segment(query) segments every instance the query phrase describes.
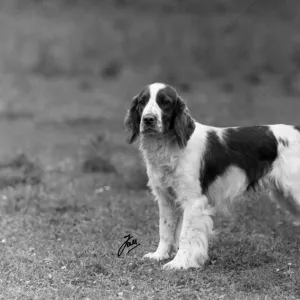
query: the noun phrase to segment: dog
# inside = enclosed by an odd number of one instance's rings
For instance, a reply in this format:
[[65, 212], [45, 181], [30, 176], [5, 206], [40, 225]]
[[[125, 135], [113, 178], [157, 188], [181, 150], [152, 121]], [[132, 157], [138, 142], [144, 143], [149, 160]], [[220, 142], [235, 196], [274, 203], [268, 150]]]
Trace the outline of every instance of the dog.
[[176, 256], [162, 267], [166, 269], [185, 269], [202, 267], [208, 258], [208, 244], [213, 232], [213, 222], [212, 217], [216, 211], [225, 211], [235, 200], [245, 201], [243, 196], [249, 192], [268, 191], [271, 197], [290, 212], [296, 219], [300, 219], [300, 127], [281, 124], [221, 128], [204, 125], [193, 119], [184, 100], [179, 96], [174, 87], [163, 83], [154, 83], [147, 86], [133, 99], [124, 121], [125, 127], [129, 133], [128, 142], [132, 143], [140, 136], [140, 149], [146, 166], [149, 179], [149, 186], [158, 203], [159, 209], [159, 244], [155, 252], [147, 254], [143, 257], [159, 261], [169, 259], [174, 252]]

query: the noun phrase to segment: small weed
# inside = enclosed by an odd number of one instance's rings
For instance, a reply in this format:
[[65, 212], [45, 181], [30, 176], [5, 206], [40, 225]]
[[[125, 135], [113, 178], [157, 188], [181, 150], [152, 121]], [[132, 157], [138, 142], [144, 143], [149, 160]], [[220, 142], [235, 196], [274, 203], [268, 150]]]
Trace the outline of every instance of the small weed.
[[106, 141], [104, 135], [97, 135], [99, 136], [94, 136], [84, 142], [82, 156], [81, 168], [84, 173], [94, 173], [98, 172], [105, 173], [117, 173], [116, 169], [112, 163], [109, 156], [109, 146]]
[[245, 81], [252, 85], [258, 85], [262, 83], [261, 74], [260, 76], [259, 72], [251, 71], [253, 72], [250, 72], [246, 75], [244, 77]]
[[10, 187], [8, 186], [13, 187], [20, 184], [26, 185], [27, 184], [32, 185], [41, 184], [43, 177], [43, 170], [41, 166], [36, 162], [28, 158], [27, 154], [20, 154], [4, 162], [0, 163], [0, 188]]
[[93, 155], [89, 157], [88, 156], [82, 164], [82, 171], [86, 173], [94, 173], [98, 172], [105, 173], [115, 173], [117, 172], [115, 168], [112, 164], [107, 158], [103, 158], [100, 153], [96, 155]]
[[101, 74], [102, 78], [107, 79], [113, 79], [117, 78], [120, 74], [122, 69], [122, 64], [118, 61], [112, 61], [108, 63], [102, 68]]
[[227, 81], [226, 81], [222, 83], [221, 88], [224, 92], [229, 93], [233, 93], [235, 89], [235, 87], [234, 83]]
[[128, 189], [133, 190], [143, 190], [147, 188], [148, 178], [147, 176], [145, 167], [144, 166], [143, 167], [141, 162], [138, 162], [137, 165], [131, 167], [127, 172], [124, 179], [126, 183]]

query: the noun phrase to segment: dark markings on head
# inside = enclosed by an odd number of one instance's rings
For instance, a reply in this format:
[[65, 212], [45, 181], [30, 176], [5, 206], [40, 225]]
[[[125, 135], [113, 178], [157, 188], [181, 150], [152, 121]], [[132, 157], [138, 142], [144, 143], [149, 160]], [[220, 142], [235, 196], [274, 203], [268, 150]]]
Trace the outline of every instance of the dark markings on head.
[[[165, 138], [176, 142], [180, 148], [184, 148], [186, 145], [195, 128], [195, 123], [190, 115], [185, 103], [183, 99], [179, 97], [175, 89], [168, 85], [164, 85], [166, 86], [158, 91], [155, 99], [162, 112], [163, 132]], [[137, 138], [140, 133], [139, 129], [142, 113], [150, 98], [150, 90], [148, 85], [139, 94], [133, 98], [131, 106], [125, 118], [125, 126], [130, 134], [127, 142], [132, 143]], [[156, 136], [161, 138], [161, 133]], [[153, 132], [151, 136], [153, 139]]]
[[130, 143], [132, 143], [136, 140], [140, 133], [140, 125], [142, 113], [144, 108], [148, 102], [150, 97], [150, 94], [148, 86], [147, 86], [137, 95], [132, 99], [131, 105], [125, 117], [124, 122], [125, 127], [129, 134], [127, 141]]

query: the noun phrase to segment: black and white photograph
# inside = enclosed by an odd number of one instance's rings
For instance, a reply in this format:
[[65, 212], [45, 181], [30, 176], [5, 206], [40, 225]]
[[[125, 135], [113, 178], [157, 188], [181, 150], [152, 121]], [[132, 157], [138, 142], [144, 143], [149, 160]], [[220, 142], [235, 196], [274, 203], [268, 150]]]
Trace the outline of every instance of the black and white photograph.
[[296, 300], [300, 300], [300, 0], [0, 0], [0, 300]]

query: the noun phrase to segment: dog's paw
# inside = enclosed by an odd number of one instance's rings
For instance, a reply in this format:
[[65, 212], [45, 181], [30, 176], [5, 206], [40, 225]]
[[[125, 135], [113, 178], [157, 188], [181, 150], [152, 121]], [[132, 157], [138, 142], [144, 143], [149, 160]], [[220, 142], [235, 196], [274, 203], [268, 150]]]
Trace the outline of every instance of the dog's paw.
[[205, 260], [205, 256], [201, 257], [200, 256], [194, 257], [190, 254], [186, 253], [184, 254], [180, 254], [175, 256], [173, 260], [165, 264], [163, 267], [164, 270], [178, 270], [183, 269], [185, 270], [191, 268], [202, 268], [204, 264]]
[[185, 261], [172, 260], [164, 265], [163, 264], [163, 269], [166, 270], [181, 270], [179, 269], [185, 270], [191, 268], [199, 268], [202, 266], [196, 263], [192, 263]]
[[163, 269], [166, 270], [185, 270], [191, 268], [201, 268], [204, 267], [200, 264], [196, 262], [192, 262], [182, 261], [183, 262], [177, 261], [173, 261], [173, 260], [163, 265]]
[[143, 258], [144, 259], [149, 258], [147, 259], [152, 259], [158, 261], [165, 260], [170, 258], [169, 252], [155, 251], [156, 252], [151, 252], [144, 255]]

